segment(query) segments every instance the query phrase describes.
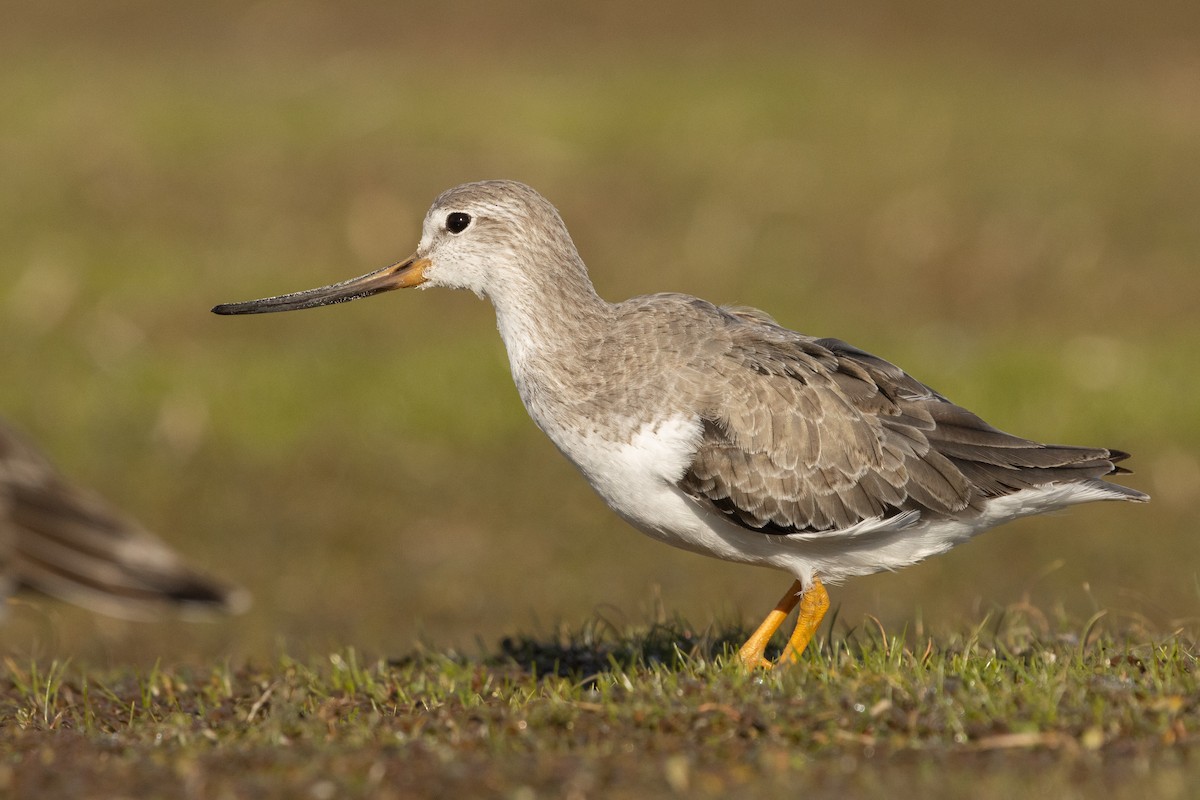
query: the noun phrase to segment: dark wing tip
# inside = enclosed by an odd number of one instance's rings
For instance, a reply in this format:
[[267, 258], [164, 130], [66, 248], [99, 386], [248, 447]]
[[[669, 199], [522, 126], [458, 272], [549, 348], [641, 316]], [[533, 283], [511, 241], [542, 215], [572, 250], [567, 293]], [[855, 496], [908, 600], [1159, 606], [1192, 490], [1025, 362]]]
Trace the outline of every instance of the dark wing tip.
[[1107, 459], [1111, 465], [1108, 475], [1121, 475], [1132, 474], [1133, 470], [1118, 464], [1128, 459], [1132, 456], [1124, 451], [1110, 448], [1106, 449], [1107, 455]]
[[218, 585], [206, 579], [194, 577], [163, 591], [162, 598], [168, 604], [186, 615], [190, 615], [197, 612], [202, 615], [238, 615], [247, 611], [252, 604], [252, 596], [247, 590], [237, 587]]

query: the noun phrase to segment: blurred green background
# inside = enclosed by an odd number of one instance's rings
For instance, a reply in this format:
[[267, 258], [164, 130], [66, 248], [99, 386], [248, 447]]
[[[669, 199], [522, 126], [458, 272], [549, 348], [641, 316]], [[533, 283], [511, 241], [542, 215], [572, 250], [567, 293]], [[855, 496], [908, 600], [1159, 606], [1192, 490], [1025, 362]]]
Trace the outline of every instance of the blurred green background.
[[916, 568], [856, 580], [834, 592], [841, 626], [875, 615], [894, 630], [933, 631], [1027, 599], [1049, 615], [1107, 609], [1120, 624], [1193, 625], [1200, 610], [1197, 496], [1200, 491], [1200, 269], [1200, 6], [1186, 2], [920, 3], [841, 6], [703, 2], [364, 4], [7, 3], [0, 38], [0, 412], [40, 441], [68, 475], [103, 492], [198, 563], [251, 589], [257, 602], [245, 617], [208, 625], [108, 621], [35, 596], [11, 604], [4, 653], [126, 663], [306, 653], [349, 644], [373, 655], [401, 655], [419, 643], [474, 652], [504, 635], [603, 617], [619, 624], [679, 613], [696, 625], [761, 618], [789, 582], [787, 576], [705, 559], [651, 543], [613, 516], [527, 419], [513, 388], [491, 309], [466, 293], [407, 293], [304, 314], [232, 319], [209, 315], [211, 305], [317, 286], [365, 272], [411, 253], [427, 205], [439, 191], [466, 180], [507, 176], [529, 182], [559, 206], [604, 297], [670, 290], [765, 308], [786, 325], [816, 335], [834, 335], [888, 358], [1004, 429], [1043, 440], [1118, 447], [1135, 453], [1128, 483], [1155, 495], [1151, 506], [1102, 505], [1014, 524]]

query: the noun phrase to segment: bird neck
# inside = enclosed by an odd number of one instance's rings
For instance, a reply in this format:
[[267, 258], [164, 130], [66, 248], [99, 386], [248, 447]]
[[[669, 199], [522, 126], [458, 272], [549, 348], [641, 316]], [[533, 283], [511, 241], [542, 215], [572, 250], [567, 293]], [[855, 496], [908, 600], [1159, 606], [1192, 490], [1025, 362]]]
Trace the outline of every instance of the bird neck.
[[531, 359], [549, 356], [558, 351], [577, 351], [602, 335], [607, 320], [611, 318], [613, 306], [597, 294], [580, 261], [550, 275], [541, 274], [536, 278], [523, 269], [518, 277], [506, 283], [504, 290], [490, 297], [496, 311], [498, 328], [505, 345], [515, 375]]

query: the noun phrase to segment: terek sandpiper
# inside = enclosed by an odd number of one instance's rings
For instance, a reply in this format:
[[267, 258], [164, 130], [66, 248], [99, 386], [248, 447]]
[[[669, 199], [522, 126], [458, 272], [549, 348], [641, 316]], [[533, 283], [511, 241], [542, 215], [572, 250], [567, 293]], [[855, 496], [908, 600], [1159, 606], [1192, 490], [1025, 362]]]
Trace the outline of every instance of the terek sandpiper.
[[69, 483], [27, 439], [0, 422], [0, 600], [20, 588], [30, 588], [109, 616], [140, 620], [154, 619], [171, 610], [186, 617], [241, 612], [249, 603], [249, 595], [243, 590], [226, 586], [190, 568], [172, 549], [137, 523], [115, 510], [101, 496]]
[[809, 642], [829, 605], [824, 583], [914, 564], [1008, 520], [1096, 500], [1147, 501], [1147, 494], [1102, 480], [1128, 455], [1117, 450], [1042, 444], [1001, 432], [884, 360], [836, 339], [818, 339], [783, 328], [759, 310], [718, 306], [684, 294], [654, 294], [612, 304], [599, 297], [557, 209], [531, 188], [512, 181], [486, 181], [454, 187], [436, 199], [426, 216], [417, 252], [402, 262], [351, 280], [308, 291], [214, 307], [217, 314], [249, 314], [311, 308], [415, 286], [468, 289], [492, 302], [517, 388], [528, 413], [615, 512], [653, 539], [717, 558], [780, 569], [795, 577], [785, 596], [738, 653], [746, 666], [769, 666], [764, 647], [797, 603], [799, 619], [780, 660], [795, 661]]

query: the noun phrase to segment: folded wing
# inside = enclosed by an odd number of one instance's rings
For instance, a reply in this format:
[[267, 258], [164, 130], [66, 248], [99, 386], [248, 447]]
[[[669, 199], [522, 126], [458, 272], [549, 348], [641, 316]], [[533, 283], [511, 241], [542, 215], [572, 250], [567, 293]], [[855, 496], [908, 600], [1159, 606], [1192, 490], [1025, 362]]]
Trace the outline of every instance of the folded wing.
[[[835, 339], [815, 339], [786, 330], [753, 310], [722, 309], [729, 343], [719, 361], [717, 378], [727, 384], [728, 402], [703, 414], [703, 436], [694, 461], [680, 487], [748, 528], [769, 533], [841, 531], [862, 521], [917, 510], [923, 515], [950, 515], [981, 508], [986, 499], [1053, 482], [1093, 481], [1120, 469], [1113, 465], [1127, 454], [1103, 449], [1040, 444], [998, 430], [884, 360]], [[1143, 496], [1139, 492], [1107, 483], [1133, 500]]]

